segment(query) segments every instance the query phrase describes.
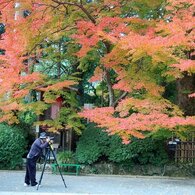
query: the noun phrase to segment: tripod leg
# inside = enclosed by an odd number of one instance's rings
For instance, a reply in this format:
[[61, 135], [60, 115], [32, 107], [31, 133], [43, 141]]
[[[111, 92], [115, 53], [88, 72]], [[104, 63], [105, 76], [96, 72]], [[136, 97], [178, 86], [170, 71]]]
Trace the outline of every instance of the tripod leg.
[[67, 187], [67, 186], [64, 179], [62, 174], [61, 171], [61, 170], [58, 163], [55, 155], [51, 145], [50, 144], [50, 149], [52, 152], [52, 154], [56, 163], [58, 169], [60, 174], [65, 187], [66, 189]]
[[41, 183], [45, 169], [46, 163], [47, 163], [47, 159], [49, 154], [49, 150], [48, 150], [45, 156], [44, 164], [42, 172], [37, 186], [37, 190], [38, 190], [40, 185], [41, 185]]

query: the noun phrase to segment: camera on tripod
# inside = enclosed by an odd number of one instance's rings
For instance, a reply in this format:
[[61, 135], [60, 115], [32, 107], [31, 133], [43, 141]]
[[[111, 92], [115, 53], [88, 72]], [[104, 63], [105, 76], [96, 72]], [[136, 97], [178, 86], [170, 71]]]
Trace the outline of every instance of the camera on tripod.
[[51, 145], [53, 144], [54, 137], [47, 136], [46, 139], [50, 146]]
[[47, 136], [46, 139], [53, 140], [54, 140], [54, 137]]
[[59, 165], [57, 161], [56, 156], [54, 153], [53, 145], [52, 145], [54, 138], [55, 137], [46, 136], [46, 134], [41, 134], [40, 138], [46, 139], [46, 140], [49, 144], [48, 143], [48, 147], [46, 147], [44, 158], [44, 162], [43, 169], [41, 174], [40, 179], [37, 186], [37, 190], [38, 190], [42, 180], [46, 165], [48, 159], [49, 161], [50, 159], [50, 152], [51, 152], [53, 157], [58, 169], [60, 174], [65, 187], [66, 189], [67, 187], [61, 171]]

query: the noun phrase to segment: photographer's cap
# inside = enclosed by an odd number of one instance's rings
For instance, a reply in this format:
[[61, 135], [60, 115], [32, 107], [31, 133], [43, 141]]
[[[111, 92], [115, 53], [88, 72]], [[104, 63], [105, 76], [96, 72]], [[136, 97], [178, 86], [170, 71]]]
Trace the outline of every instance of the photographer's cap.
[[40, 137], [38, 138], [42, 139], [46, 139], [47, 137], [46, 133], [45, 132], [41, 132], [43, 133], [40, 133]]

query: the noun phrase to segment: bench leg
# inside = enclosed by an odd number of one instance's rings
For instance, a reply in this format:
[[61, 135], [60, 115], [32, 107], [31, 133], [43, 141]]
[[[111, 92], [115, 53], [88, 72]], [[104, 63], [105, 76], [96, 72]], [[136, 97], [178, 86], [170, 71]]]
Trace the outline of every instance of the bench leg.
[[77, 166], [76, 169], [76, 176], [80, 175], [79, 174], [80, 167]]

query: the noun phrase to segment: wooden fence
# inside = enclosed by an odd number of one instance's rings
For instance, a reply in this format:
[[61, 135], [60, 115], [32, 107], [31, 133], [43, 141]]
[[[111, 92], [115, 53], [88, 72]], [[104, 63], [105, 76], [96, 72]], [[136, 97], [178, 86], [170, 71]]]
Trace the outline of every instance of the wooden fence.
[[176, 162], [189, 163], [195, 163], [195, 142], [189, 141], [185, 141], [187, 142], [181, 142], [176, 146], [175, 159]]
[[189, 137], [189, 141], [181, 141], [181, 142], [177, 144], [175, 154], [175, 160], [176, 162], [187, 163], [195, 163], [195, 132], [191, 132]]

